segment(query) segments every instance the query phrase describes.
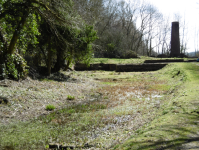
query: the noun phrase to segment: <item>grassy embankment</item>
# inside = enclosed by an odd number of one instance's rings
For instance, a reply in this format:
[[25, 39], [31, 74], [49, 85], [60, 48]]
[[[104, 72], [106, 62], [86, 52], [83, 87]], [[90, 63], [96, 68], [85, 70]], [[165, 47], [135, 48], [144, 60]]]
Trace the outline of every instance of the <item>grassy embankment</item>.
[[182, 68], [187, 76], [186, 82], [176, 91], [169, 97], [165, 102], [162, 107], [162, 115], [156, 117], [153, 121], [139, 129], [137, 135], [133, 135], [126, 141], [122, 144], [115, 147], [115, 149], [123, 149], [142, 150], [165, 149], [179, 149], [177, 148], [186, 149], [194, 149], [199, 147], [199, 120], [198, 122], [199, 116], [199, 95], [198, 97], [199, 89], [199, 66], [195, 64], [186, 63], [182, 63], [177, 65]]
[[[40, 149], [47, 148], [49, 143], [56, 143], [75, 146], [82, 147], [87, 143], [96, 149], [104, 149], [108, 148], [121, 149], [153, 149], [166, 146], [175, 146], [179, 143], [180, 144], [189, 139], [190, 134], [194, 134], [197, 130], [197, 124], [198, 112], [197, 92], [199, 83], [198, 72], [199, 67], [194, 64], [177, 63], [179, 64], [171, 64], [159, 71], [154, 72], [132, 73], [121, 73], [100, 71], [88, 72], [76, 72], [76, 78], [84, 75], [88, 79], [95, 79], [95, 82], [99, 85], [97, 89], [93, 89], [86, 95], [89, 95], [86, 103], [69, 106], [70, 105], [62, 106], [66, 108], [58, 110], [54, 110], [51, 114], [37, 118], [24, 122], [16, 122], [12, 124], [0, 126], [0, 148], [9, 149]], [[46, 82], [56, 82], [50, 81], [40, 81], [44, 84]], [[0, 87], [4, 89], [9, 87]], [[0, 107], [8, 107], [4, 105]], [[117, 143], [118, 145], [114, 147]]]
[[123, 59], [109, 58], [95, 58], [91, 59], [91, 63], [95, 63], [93, 64], [97, 63], [112, 64], [140, 64], [144, 63], [145, 60], [159, 60], [172, 59], [170, 60], [177, 59], [184, 59], [184, 61], [191, 60], [193, 60], [193, 58], [160, 58], [140, 56], [140, 58], [127, 59]]

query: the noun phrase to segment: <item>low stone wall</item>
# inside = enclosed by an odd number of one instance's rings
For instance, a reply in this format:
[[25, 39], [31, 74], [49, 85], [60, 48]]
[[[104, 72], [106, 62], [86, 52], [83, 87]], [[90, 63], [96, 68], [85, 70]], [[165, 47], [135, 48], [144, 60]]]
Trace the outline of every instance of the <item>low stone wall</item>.
[[123, 64], [121, 65], [117, 64], [119, 65], [113, 64], [90, 64], [90, 66], [88, 67], [84, 64], [76, 64], [74, 68], [77, 71], [83, 71], [88, 70], [86, 71], [97, 70], [111, 71], [122, 72], [133, 72], [150, 71], [155, 71], [160, 69], [167, 65], [166, 63], [157, 64], [155, 63], [148, 63], [146, 64]]
[[155, 71], [161, 69], [167, 65], [166, 63], [158, 64], [151, 64], [147, 63], [149, 64], [131, 64], [121, 65], [117, 65], [116, 70], [116, 72], [135, 72], [150, 71]]
[[197, 59], [192, 59], [194, 60], [189, 60], [186, 62], [197, 62]]
[[145, 60], [144, 63], [161, 63], [174, 62], [184, 62], [184, 59], [161, 59], [159, 60]]
[[83, 64], [76, 64], [74, 67], [75, 70], [80, 71], [88, 70], [89, 71], [94, 70], [98, 70], [111, 71], [115, 71], [116, 69], [116, 64], [90, 64], [89, 68], [87, 65]]

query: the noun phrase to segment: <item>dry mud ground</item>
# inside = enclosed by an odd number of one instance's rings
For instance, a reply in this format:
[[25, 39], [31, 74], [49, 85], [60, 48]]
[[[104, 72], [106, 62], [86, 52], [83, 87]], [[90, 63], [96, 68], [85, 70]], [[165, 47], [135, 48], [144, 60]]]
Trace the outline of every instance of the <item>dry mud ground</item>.
[[[0, 130], [2, 134], [0, 136], [0, 148], [5, 149], [47, 149], [52, 145], [65, 145], [65, 147], [80, 149], [111, 149], [117, 144], [121, 145], [126, 140], [133, 136], [137, 136], [142, 133], [143, 128], [163, 114], [168, 114], [171, 110], [174, 114], [176, 109], [168, 110], [164, 105], [167, 100], [178, 94], [178, 88], [186, 81], [186, 75], [184, 71], [174, 64], [171, 64], [161, 70], [154, 72], [140, 72], [122, 73], [99, 71], [67, 72], [63, 72], [38, 80], [34, 80], [30, 78], [20, 81], [16, 81], [6, 80], [0, 81]], [[50, 111], [46, 111], [46, 106], [50, 104], [54, 105], [56, 110]], [[66, 97], [70, 96], [74, 96], [75, 100], [70, 100]], [[118, 149], [124, 149], [122, 147]]]

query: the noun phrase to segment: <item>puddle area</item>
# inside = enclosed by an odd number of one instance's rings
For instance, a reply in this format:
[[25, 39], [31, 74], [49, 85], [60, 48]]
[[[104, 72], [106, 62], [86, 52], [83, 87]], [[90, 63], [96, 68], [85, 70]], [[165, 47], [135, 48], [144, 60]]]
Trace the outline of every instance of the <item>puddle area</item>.
[[120, 98], [118, 99], [121, 100], [125, 100], [127, 98], [131, 98], [142, 99], [149, 100], [161, 98], [164, 96], [156, 93], [156, 92], [153, 94], [144, 94], [142, 93], [147, 93], [147, 91], [141, 91], [143, 92], [139, 91], [135, 91], [133, 92], [125, 92], [125, 94], [126, 96], [121, 97], [122, 96], [118, 95]]

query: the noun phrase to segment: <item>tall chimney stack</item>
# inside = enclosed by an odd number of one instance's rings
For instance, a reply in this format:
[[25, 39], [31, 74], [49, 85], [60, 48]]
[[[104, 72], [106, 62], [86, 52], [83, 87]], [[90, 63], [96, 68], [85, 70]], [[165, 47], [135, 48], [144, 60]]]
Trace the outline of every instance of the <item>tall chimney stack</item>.
[[172, 26], [171, 37], [171, 51], [170, 56], [173, 57], [179, 57], [180, 55], [180, 46], [179, 31], [179, 22], [172, 22]]

